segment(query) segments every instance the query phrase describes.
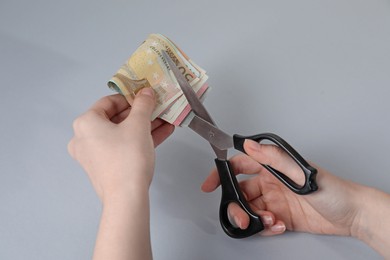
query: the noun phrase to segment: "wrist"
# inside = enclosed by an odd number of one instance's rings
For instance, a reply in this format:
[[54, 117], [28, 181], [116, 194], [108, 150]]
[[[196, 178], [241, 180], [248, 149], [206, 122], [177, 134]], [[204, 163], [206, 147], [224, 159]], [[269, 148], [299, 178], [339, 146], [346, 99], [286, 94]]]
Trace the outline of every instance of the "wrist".
[[376, 189], [369, 187], [363, 187], [363, 189], [359, 195], [361, 199], [360, 209], [353, 235], [355, 237], [367, 244], [383, 255], [389, 257], [390, 256], [388, 237], [390, 230], [390, 224], [388, 221], [388, 217], [390, 214], [390, 195]]
[[369, 235], [370, 227], [376, 223], [370, 223], [374, 220], [372, 214], [375, 214], [376, 210], [373, 211], [373, 207], [375, 208], [377, 205], [375, 201], [375, 190], [369, 187], [361, 186], [357, 192], [355, 196], [356, 200], [357, 200], [356, 205], [358, 209], [355, 219], [351, 234], [355, 238], [365, 241]]
[[127, 203], [132, 203], [138, 201], [143, 201], [144, 199], [149, 197], [149, 189], [150, 183], [146, 181], [135, 181], [126, 184], [122, 183], [122, 185], [109, 189], [105, 189], [103, 192], [102, 203], [105, 207], [111, 205], [115, 205]]
[[134, 185], [132, 187], [126, 186], [128, 189], [119, 189], [104, 196], [102, 215], [94, 253], [94, 259], [151, 259], [150, 236], [150, 228], [149, 191], [149, 185]]

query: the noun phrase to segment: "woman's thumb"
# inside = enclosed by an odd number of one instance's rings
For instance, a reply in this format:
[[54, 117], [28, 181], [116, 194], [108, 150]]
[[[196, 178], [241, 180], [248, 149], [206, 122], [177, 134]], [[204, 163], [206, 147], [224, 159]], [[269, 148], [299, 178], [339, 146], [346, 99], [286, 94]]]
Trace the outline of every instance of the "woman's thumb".
[[150, 122], [152, 114], [154, 110], [155, 106], [155, 97], [154, 90], [150, 87], [146, 87], [142, 89], [136, 94], [136, 95], [133, 103], [131, 109], [130, 113], [126, 121], [131, 118], [138, 118], [135, 120], [144, 120], [148, 122]]

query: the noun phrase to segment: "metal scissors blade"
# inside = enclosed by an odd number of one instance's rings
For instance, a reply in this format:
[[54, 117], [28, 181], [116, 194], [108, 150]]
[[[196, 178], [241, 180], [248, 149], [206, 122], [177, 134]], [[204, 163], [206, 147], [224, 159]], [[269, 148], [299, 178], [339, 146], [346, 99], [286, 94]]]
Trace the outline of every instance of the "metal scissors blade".
[[220, 150], [226, 150], [233, 147], [234, 146], [233, 137], [223, 131], [214, 125], [211, 124], [197, 115], [196, 114], [189, 125], [189, 127]]
[[183, 75], [179, 70], [176, 65], [166, 52], [163, 49], [162, 53], [170, 68], [179, 84], [179, 85], [191, 107], [195, 114], [212, 124], [215, 125], [215, 124], [208, 112], [198, 98], [195, 92]]
[[162, 53], [164, 58], [168, 64], [174, 76], [177, 80], [182, 91], [195, 114], [194, 119], [190, 122], [189, 127], [198, 134], [207, 140], [211, 145], [218, 158], [222, 159], [226, 159], [227, 155], [227, 148], [233, 147], [233, 141], [232, 137], [228, 135], [218, 128], [211, 117], [206, 109], [200, 101], [197, 96], [193, 89], [172, 60], [167, 53], [163, 49]]

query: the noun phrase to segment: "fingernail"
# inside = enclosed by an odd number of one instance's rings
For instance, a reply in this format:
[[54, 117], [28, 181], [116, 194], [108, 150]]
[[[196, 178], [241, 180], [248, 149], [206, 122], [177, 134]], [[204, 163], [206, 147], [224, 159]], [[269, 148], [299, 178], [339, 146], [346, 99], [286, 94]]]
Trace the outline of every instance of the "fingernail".
[[273, 224], [273, 220], [271, 216], [265, 215], [266, 216], [262, 216], [261, 218], [264, 224], [268, 225], [272, 225]]
[[139, 91], [139, 94], [143, 95], [147, 95], [151, 97], [155, 96], [154, 95], [154, 90], [150, 87], [146, 87], [144, 88]]
[[234, 217], [234, 221], [236, 225], [240, 228], [241, 228], [241, 222], [238, 217]]
[[252, 140], [247, 139], [246, 141], [245, 139], [245, 141], [249, 147], [251, 149], [257, 151], [261, 148], [260, 147], [259, 143]]
[[284, 224], [277, 224], [275, 225], [270, 228], [272, 232], [284, 232], [286, 228]]

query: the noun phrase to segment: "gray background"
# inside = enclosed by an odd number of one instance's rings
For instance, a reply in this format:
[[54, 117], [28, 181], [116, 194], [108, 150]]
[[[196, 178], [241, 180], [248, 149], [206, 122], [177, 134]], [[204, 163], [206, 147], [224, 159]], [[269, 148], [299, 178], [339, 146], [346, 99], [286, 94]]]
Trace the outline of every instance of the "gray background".
[[[389, 162], [390, 124], [388, 117], [390, 89], [390, 2], [383, 0], [338, 0], [212, 1], [152, 1], [96, 0], [92, 1], [0, 0], [0, 77], [1, 81], [0, 176], [0, 259], [87, 259], [91, 257], [100, 214], [101, 206], [83, 170], [67, 153], [66, 145], [72, 136], [72, 121], [101, 97], [113, 93], [105, 86], [108, 79], [150, 33], [162, 33], [174, 40], [183, 50], [208, 72], [212, 89], [205, 103], [221, 127], [230, 133], [252, 134], [269, 131], [280, 134], [306, 157], [342, 177], [390, 192]], [[151, 187], [152, 239], [155, 259], [341, 259], [381, 259], [379, 255], [362, 243], [352, 238], [293, 233], [267, 238], [256, 237], [237, 241], [227, 237], [219, 226], [218, 213], [220, 190], [210, 194], [202, 194], [199, 187], [213, 165], [214, 156], [208, 144], [187, 129], [177, 129], [172, 137], [158, 148], [155, 178]]]

